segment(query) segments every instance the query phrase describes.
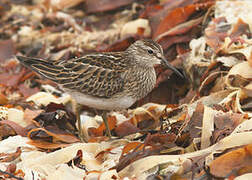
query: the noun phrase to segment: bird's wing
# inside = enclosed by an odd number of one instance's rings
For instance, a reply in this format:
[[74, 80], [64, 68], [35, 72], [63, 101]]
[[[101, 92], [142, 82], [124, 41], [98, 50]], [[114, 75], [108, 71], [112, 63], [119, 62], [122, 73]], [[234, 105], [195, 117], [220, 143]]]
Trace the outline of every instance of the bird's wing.
[[90, 95], [100, 97], [108, 98], [119, 92], [123, 91], [124, 81], [122, 75], [126, 66], [121, 59], [119, 61], [120, 56], [118, 54], [118, 59], [112, 59], [117, 57], [107, 53], [105, 53], [105, 55], [88, 55], [81, 58], [73, 59], [66, 61], [60, 62], [50, 61], [34, 58], [19, 56], [16, 57], [21, 63], [35, 71], [41, 75], [59, 84], [64, 88], [73, 90]]

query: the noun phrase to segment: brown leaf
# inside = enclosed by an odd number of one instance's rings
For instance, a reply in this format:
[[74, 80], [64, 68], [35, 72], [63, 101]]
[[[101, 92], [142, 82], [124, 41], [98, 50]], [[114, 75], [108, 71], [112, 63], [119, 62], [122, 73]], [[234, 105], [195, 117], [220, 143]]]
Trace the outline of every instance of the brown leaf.
[[9, 39], [10, 40], [4, 40], [0, 41], [0, 62], [2, 63], [11, 58], [12, 58], [15, 52], [16, 51], [14, 42], [13, 41]]
[[115, 132], [117, 135], [117, 136], [121, 137], [126, 136], [130, 134], [132, 134], [137, 132], [141, 129], [138, 128], [128, 121], [124, 121], [126, 122], [121, 123], [115, 128]]
[[215, 143], [219, 141], [221, 139], [227, 136], [231, 133], [232, 133], [235, 128], [244, 121], [245, 114], [231, 113], [218, 113], [220, 114], [216, 114], [214, 118], [215, 130], [213, 133], [213, 135], [212, 139], [213, 143]]
[[24, 129], [26, 128], [24, 128], [18, 124], [12, 121], [8, 120], [2, 120], [4, 121], [0, 121], [0, 125], [7, 125], [11, 127], [17, 135], [19, 135], [25, 137], [27, 135], [27, 131]]
[[189, 31], [194, 27], [198, 25], [202, 22], [204, 17], [202, 15], [201, 17], [194, 19], [178, 25], [172, 28], [165, 32], [158, 35], [155, 39], [157, 41], [158, 41], [164, 37], [168, 36], [172, 36], [179, 35], [185, 33]]
[[209, 167], [210, 169], [210, 173], [216, 177], [220, 177], [222, 178], [226, 177], [230, 175], [230, 173], [234, 173], [236, 172], [243, 167], [251, 166], [252, 162], [252, 144], [250, 144], [246, 146], [245, 147], [234, 150], [223, 155], [219, 157], [212, 162]]
[[71, 145], [72, 144], [60, 143], [54, 143], [48, 142], [41, 140], [31, 140], [27, 142], [27, 143], [36, 147], [39, 148], [47, 150], [53, 150], [55, 149], [67, 147]]
[[171, 133], [163, 134], [158, 133], [154, 134], [150, 135], [150, 136], [146, 143], [148, 145], [154, 146], [159, 145], [164, 146], [162, 145], [172, 144], [176, 139], [176, 135]]
[[22, 152], [20, 147], [18, 147], [16, 151], [17, 152], [11, 153], [0, 153], [0, 162], [9, 162], [13, 161], [18, 158], [21, 154], [21, 152]]
[[7, 172], [14, 174], [16, 170], [16, 164], [12, 163], [8, 165], [6, 169], [6, 173]]
[[98, 47], [97, 50], [101, 52], [112, 52], [123, 51], [128, 48], [131, 44], [135, 42], [136, 38], [135, 38], [131, 36], [129, 37], [128, 37], [124, 39], [117, 41], [110, 45], [103, 47]]
[[191, 138], [194, 138], [199, 137], [200, 134], [198, 134], [202, 131], [197, 127], [202, 127], [202, 122], [204, 110], [204, 105], [202, 103], [198, 103], [196, 108], [188, 124], [188, 126]]
[[208, 8], [213, 4], [211, 3], [203, 3], [201, 4], [192, 4], [184, 7], [180, 7], [175, 9], [168, 14], [160, 23], [153, 37], [156, 38], [161, 34], [176, 26], [177, 25], [182, 23], [189, 19], [190, 16], [197, 11]]
[[112, 148], [108, 148], [104, 150], [99, 152], [100, 153], [96, 154], [95, 159], [96, 157], [96, 161], [97, 159], [100, 163], [104, 162], [105, 156], [106, 155], [110, 153], [111, 153]]
[[4, 94], [0, 93], [0, 104], [3, 105], [7, 104], [8, 103], [8, 99], [7, 98]]
[[249, 57], [248, 62], [251, 68], [252, 66], [252, 53], [251, 51], [250, 58]]
[[121, 157], [125, 155], [123, 154], [126, 154], [132, 150], [134, 150], [138, 151], [143, 150], [144, 146], [144, 144], [139, 142], [131, 142], [126, 145], [124, 147], [122, 151]]
[[227, 20], [223, 17], [216, 19], [213, 20], [213, 23], [209, 24], [209, 25], [205, 30], [206, 43], [217, 53], [220, 51], [222, 43], [224, 42], [225, 37], [227, 37], [228, 33], [227, 35], [228, 30], [232, 27], [228, 26], [220, 26], [219, 24], [225, 23], [226, 21]]
[[232, 31], [230, 35], [231, 39], [235, 39], [240, 36], [245, 35], [247, 35], [247, 37], [251, 37], [251, 34], [249, 24], [245, 23], [240, 17], [237, 22], [235, 22], [237, 23], [233, 25]]
[[17, 73], [13, 74], [15, 73], [7, 73], [9, 72], [1, 73], [0, 76], [0, 84], [7, 86], [15, 87], [20, 83], [20, 79], [24, 76], [25, 70], [23, 70], [25, 69], [21, 70], [21, 72]]
[[49, 1], [50, 5], [55, 9], [59, 10], [62, 9], [66, 9], [72, 7], [73, 7], [79, 4], [83, 1], [85, 0], [58, 0], [56, 1]]
[[[140, 146], [135, 148], [132, 152], [128, 152], [126, 155], [122, 156], [121, 157], [118, 164], [117, 164], [115, 168], [116, 168], [117, 172], [119, 172], [120, 171], [131, 163], [137, 160], [148, 156], [160, 154], [160, 150], [159, 148], [155, 149], [155, 148], [146, 147], [142, 150], [137, 149], [140, 148], [142, 148], [141, 144]], [[132, 147], [135, 147], [136, 143], [134, 146], [134, 143]], [[130, 147], [129, 149], [131, 149]]]
[[107, 11], [113, 10], [123, 6], [125, 6], [130, 4], [134, 1], [132, 0], [115, 0], [117, 1], [111, 0], [85, 0], [86, 8], [85, 8], [88, 13], [102, 12]]
[[149, 1], [146, 5], [144, 12], [140, 14], [140, 17], [143, 18], [147, 18], [150, 20], [150, 24], [153, 31], [154, 32], [156, 32], [158, 27], [159, 26], [161, 21], [172, 11], [176, 8], [183, 7], [191, 4], [195, 2], [196, 3], [195, 1], [189, 0], [181, 0], [177, 1], [171, 0], [166, 0], [166, 1], [159, 4], [158, 4], [154, 1]]
[[47, 105], [45, 109], [46, 112], [43, 112], [33, 119], [40, 124], [40, 126], [44, 127], [51, 126], [55, 126], [63, 130], [67, 130], [73, 133], [75, 133], [77, 129], [75, 125], [76, 120], [76, 116], [71, 111], [67, 110], [65, 106], [61, 104], [51, 103]]
[[42, 110], [31, 110], [27, 108], [26, 108], [24, 112], [24, 121], [28, 122], [27, 123], [27, 124], [31, 124], [33, 121], [35, 117], [36, 117], [44, 111]]
[[[95, 137], [99, 136], [103, 136], [104, 133], [106, 129], [104, 122], [97, 128], [89, 128], [88, 130], [88, 134], [89, 132], [90, 136], [95, 136]], [[109, 124], [109, 129], [111, 130], [115, 128], [116, 124], [117, 121], [115, 116], [109, 116], [108, 118], [107, 116], [108, 126]]]
[[33, 129], [28, 132], [27, 137], [31, 139], [32, 140], [34, 139], [49, 140], [49, 141], [57, 143], [58, 142], [69, 143], [73, 143], [81, 141], [75, 136], [62, 130], [61, 130], [56, 127], [48, 126], [47, 129], [43, 128], [37, 128]]
[[32, 88], [29, 87], [23, 83], [19, 85], [18, 88], [21, 93], [22, 93], [25, 98], [26, 98], [40, 91], [38, 87]]
[[68, 166], [73, 167], [73, 165], [81, 169], [87, 170], [85, 168], [85, 166], [81, 165], [82, 159], [83, 159], [83, 155], [82, 150], [78, 150], [75, 157], [69, 161], [67, 163]]

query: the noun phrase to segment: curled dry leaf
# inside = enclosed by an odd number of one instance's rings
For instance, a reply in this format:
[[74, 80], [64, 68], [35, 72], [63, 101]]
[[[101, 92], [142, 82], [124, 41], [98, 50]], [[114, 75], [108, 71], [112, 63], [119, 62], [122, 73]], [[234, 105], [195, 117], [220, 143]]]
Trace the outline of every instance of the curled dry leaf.
[[39, 92], [31, 96], [26, 99], [27, 102], [32, 101], [39, 106], [43, 105], [46, 106], [49, 104], [53, 102], [54, 103], [60, 104], [62, 104], [60, 103], [65, 104], [71, 100], [71, 99], [70, 95], [65, 95], [61, 97], [58, 97], [58, 98], [53, 95], [49, 93], [43, 92]]
[[28, 132], [27, 137], [31, 139], [31, 140], [39, 138], [44, 139], [52, 139], [51, 141], [56, 143], [59, 142], [68, 143], [72, 143], [79, 142], [79, 139], [75, 136], [71, 134], [65, 132], [58, 129], [50, 129], [50, 131], [43, 128], [35, 128], [37, 129], [33, 129]]
[[[34, 153], [36, 152], [26, 154], [22, 159], [22, 161], [19, 165], [19, 167], [23, 167], [36, 172], [40, 174], [40, 176], [47, 177], [61, 177], [65, 180], [65, 177], [71, 178], [69, 177], [82, 178], [89, 174], [96, 172], [99, 176], [104, 170], [108, 171], [108, 167], [105, 165], [109, 160], [111, 163], [111, 159], [108, 159], [102, 164], [95, 158], [96, 154], [110, 147], [115, 143], [117, 144], [119, 142], [103, 142], [102, 144], [98, 143], [77, 143], [70, 145], [70, 146], [51, 153], [40, 152]], [[81, 163], [86, 169], [78, 168], [75, 166], [69, 167], [66, 163], [74, 159], [78, 151], [82, 151], [82, 159]], [[60, 175], [64, 174], [64, 177], [60, 176]], [[117, 176], [117, 172], [115, 175]]]
[[[59, 129], [70, 132], [75, 133], [76, 129], [77, 129], [75, 124], [76, 120], [76, 118], [74, 114], [71, 111], [67, 110], [66, 109], [62, 104], [55, 104], [51, 103], [45, 108], [46, 112], [43, 112], [41, 113], [33, 119], [39, 124], [40, 127], [44, 127], [46, 128], [50, 126], [53, 127], [55, 127], [55, 129]], [[55, 109], [56, 107], [57, 109], [57, 110]]]
[[136, 109], [132, 111], [132, 118], [130, 119], [131, 123], [138, 127], [138, 128], [143, 129], [154, 128], [160, 123], [159, 118], [165, 108], [165, 106], [163, 105], [151, 103], [149, 103], [142, 106], [143, 107], [136, 108]]
[[9, 162], [13, 161], [19, 157], [21, 153], [22, 152], [20, 147], [19, 146], [16, 150], [16, 152], [12, 153], [0, 153], [0, 162]]
[[85, 0], [52, 0], [50, 1], [49, 1], [51, 6], [55, 9], [63, 9], [70, 8], [77, 5], [83, 1]]
[[61, 148], [64, 148], [70, 146], [70, 144], [62, 142], [63, 143], [57, 142], [58, 143], [53, 142], [49, 142], [41, 140], [31, 140], [26, 143], [30, 145], [31, 145], [37, 148], [44, 150], [53, 150]]
[[248, 98], [250, 97], [249, 92], [250, 92], [248, 88], [250, 87], [252, 76], [252, 69], [249, 65], [248, 62], [242, 62], [232, 67], [227, 76], [226, 75], [225, 83], [228, 87], [235, 90], [232, 94], [229, 95], [229, 99], [223, 99], [223, 102], [227, 103], [232, 101], [232, 97], [236, 97], [235, 98], [234, 108], [235, 112], [248, 113], [251, 117], [251, 113], [249, 112], [244, 112], [246, 111], [242, 110], [242, 106], [241, 103], [247, 101], [247, 105], [248, 104], [252, 101]]
[[[97, 128], [89, 128], [88, 131], [90, 136], [103, 136], [106, 129], [104, 122]], [[115, 117], [113, 116], [109, 116], [107, 120], [108, 120], [109, 129], [111, 130], [114, 129], [116, 125], [116, 121], [117, 121]]]
[[125, 24], [122, 28], [120, 36], [122, 37], [126, 37], [128, 35], [136, 34], [138, 33], [138, 29], [141, 28], [142, 28], [144, 32], [143, 31], [143, 36], [145, 37], [149, 37], [151, 34], [151, 30], [149, 25], [149, 21], [146, 19], [136, 19], [138, 20], [131, 21]]
[[218, 153], [227, 149], [243, 145], [250, 144], [251, 140], [249, 137], [252, 137], [252, 133], [250, 132], [245, 132], [243, 133], [233, 134], [229, 136], [228, 136], [217, 143], [205, 149], [189, 153], [178, 155], [163, 155], [149, 156], [139, 160], [135, 161], [119, 172], [119, 176], [122, 177], [128, 176], [129, 177], [139, 177], [145, 173], [147, 173], [149, 169], [150, 169], [161, 164], [166, 164], [170, 165], [171, 169], [174, 166], [178, 168], [174, 168], [173, 173], [183, 173], [182, 164], [187, 160], [205, 156], [210, 154], [214, 152], [218, 152]]
[[[92, 136], [103, 136], [105, 131], [106, 131], [106, 128], [104, 122], [102, 122], [102, 124], [97, 128], [89, 128], [88, 131], [89, 135]], [[116, 121], [117, 121], [115, 117], [113, 116], [109, 116], [108, 118], [108, 122], [109, 128], [110, 130], [114, 129], [116, 125]]]
[[[227, 76], [227, 81], [228, 81], [229, 77], [229, 76], [234, 75], [240, 75], [240, 76], [249, 80], [252, 79], [252, 67], [249, 66], [248, 62], [241, 62], [243, 63], [236, 64], [236, 65], [232, 67]], [[227, 82], [226, 83], [228, 86], [230, 83], [231, 82]]]
[[80, 168], [85, 170], [85, 167], [80, 164], [82, 162], [83, 154], [81, 150], [78, 150], [76, 155], [73, 159], [68, 162], [67, 163], [68, 166], [73, 167], [73, 165]]

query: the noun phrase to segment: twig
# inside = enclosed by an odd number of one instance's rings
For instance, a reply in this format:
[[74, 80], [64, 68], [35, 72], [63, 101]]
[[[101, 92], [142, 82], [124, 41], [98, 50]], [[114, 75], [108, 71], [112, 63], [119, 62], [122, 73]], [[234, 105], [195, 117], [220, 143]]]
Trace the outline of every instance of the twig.
[[11, 178], [14, 178], [18, 180], [25, 180], [23, 178], [19, 177], [16, 176], [11, 173], [4, 171], [0, 170], [0, 173], [3, 174], [9, 175]]

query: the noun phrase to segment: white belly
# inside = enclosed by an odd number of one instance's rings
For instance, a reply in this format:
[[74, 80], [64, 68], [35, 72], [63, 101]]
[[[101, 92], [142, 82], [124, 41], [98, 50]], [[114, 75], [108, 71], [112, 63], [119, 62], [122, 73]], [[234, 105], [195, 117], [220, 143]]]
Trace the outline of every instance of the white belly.
[[100, 98], [88, 95], [83, 94], [78, 92], [66, 90], [64, 91], [68, 93], [77, 101], [77, 103], [91, 107], [96, 109], [107, 110], [118, 110], [125, 109], [131, 106], [136, 100], [131, 97], [127, 96], [112, 98]]

